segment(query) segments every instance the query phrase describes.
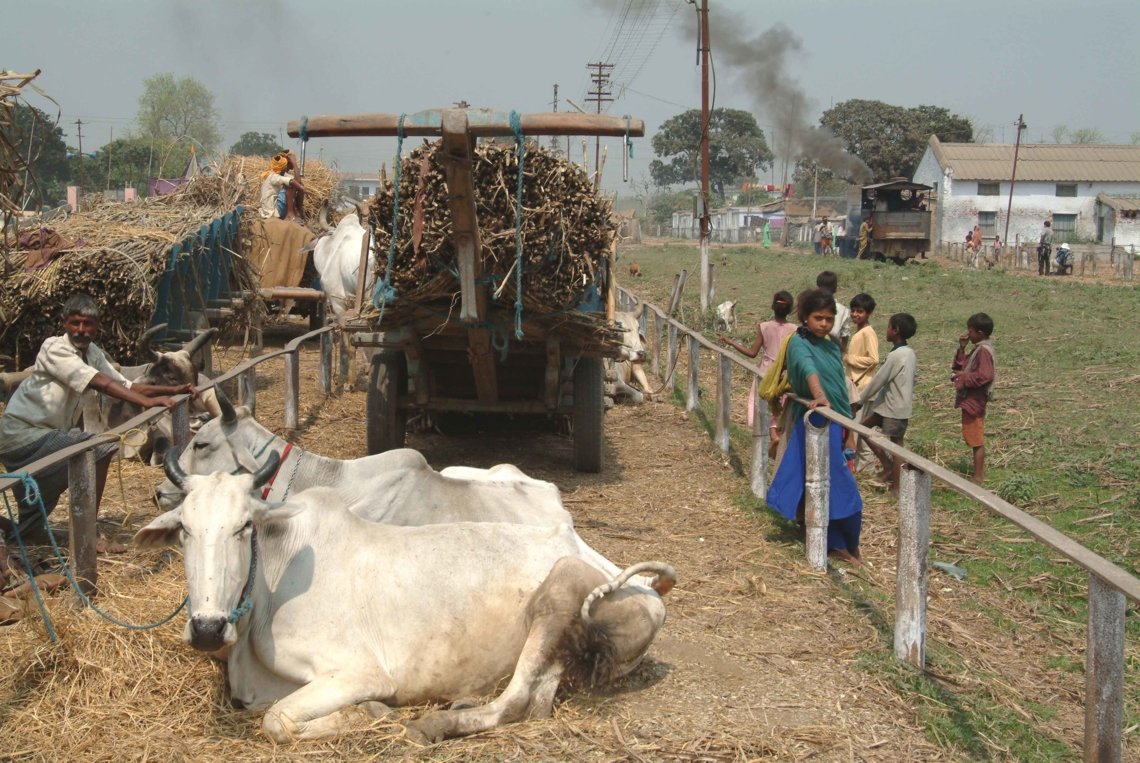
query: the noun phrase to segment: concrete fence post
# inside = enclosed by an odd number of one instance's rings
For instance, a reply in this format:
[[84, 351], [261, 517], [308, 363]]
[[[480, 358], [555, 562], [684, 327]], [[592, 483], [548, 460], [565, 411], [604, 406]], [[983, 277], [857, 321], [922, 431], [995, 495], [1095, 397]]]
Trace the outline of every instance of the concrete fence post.
[[921, 670], [925, 665], [926, 606], [928, 580], [927, 563], [930, 533], [931, 493], [931, 475], [905, 464], [901, 472], [899, 490], [899, 536], [897, 553], [895, 631], [894, 636], [894, 652], [897, 659], [908, 662]]
[[[71, 457], [68, 462], [68, 479], [70, 502], [69, 526], [73, 573], [79, 589], [84, 595], [92, 596], [96, 593], [97, 577], [97, 562], [96, 551], [97, 537], [96, 515], [97, 509], [95, 452], [91, 448]], [[82, 599], [77, 596], [76, 605], [83, 606]]]
[[763, 504], [766, 498], [766, 490], [768, 459], [770, 414], [767, 403], [756, 394], [750, 402], [755, 406], [755, 411], [752, 428], [752, 436], [753, 448], [750, 479], [750, 485], [753, 495]]
[[686, 411], [694, 411], [699, 405], [699, 376], [700, 354], [700, 344], [691, 337], [687, 340], [689, 357], [688, 380], [686, 395]]
[[1126, 603], [1124, 595], [1090, 572], [1088, 600], [1088, 628], [1085, 675], [1086, 681], [1084, 759], [1088, 763], [1119, 763], [1121, 759], [1124, 682], [1124, 623]]
[[825, 570], [827, 565], [827, 529], [829, 522], [829, 500], [830, 486], [829, 463], [829, 434], [830, 422], [824, 418], [821, 426], [813, 425], [810, 413], [805, 418], [806, 452], [805, 496], [806, 552], [809, 565], [816, 570]]
[[719, 362], [718, 367], [717, 402], [715, 432], [715, 443], [721, 451], [727, 453], [730, 449], [730, 428], [732, 372], [733, 364], [732, 360], [727, 354], [717, 353]]

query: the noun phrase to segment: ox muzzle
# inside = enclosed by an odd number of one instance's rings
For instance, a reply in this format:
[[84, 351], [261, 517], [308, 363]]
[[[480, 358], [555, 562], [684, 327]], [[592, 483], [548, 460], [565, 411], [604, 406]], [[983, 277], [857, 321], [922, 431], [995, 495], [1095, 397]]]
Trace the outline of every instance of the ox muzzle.
[[236, 636], [235, 630], [224, 615], [194, 615], [189, 620], [183, 635], [184, 641], [196, 650], [208, 652], [215, 652], [235, 642]]

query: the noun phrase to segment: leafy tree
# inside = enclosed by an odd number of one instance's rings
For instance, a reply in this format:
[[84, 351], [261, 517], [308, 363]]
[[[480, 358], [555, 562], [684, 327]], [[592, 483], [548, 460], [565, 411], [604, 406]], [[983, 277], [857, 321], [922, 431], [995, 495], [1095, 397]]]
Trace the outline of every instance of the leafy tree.
[[[767, 143], [764, 134], [751, 113], [736, 109], [717, 108], [711, 111], [709, 121], [710, 182], [723, 203], [725, 199], [724, 185], [755, 177], [758, 172], [769, 168], [774, 157]], [[701, 112], [695, 109], [684, 112], [665, 121], [651, 141], [657, 158], [650, 164], [650, 173], [655, 183], [660, 187], [700, 181]]]
[[230, 153], [242, 156], [257, 156], [270, 157], [284, 149], [277, 143], [277, 138], [270, 133], [262, 133], [251, 131], [243, 134], [230, 148]]
[[15, 198], [17, 204], [26, 204], [26, 208], [35, 208], [45, 204], [53, 204], [64, 196], [66, 187], [71, 175], [63, 133], [55, 119], [36, 107], [17, 102], [12, 112], [10, 123], [0, 121], [0, 130], [4, 143], [12, 146], [23, 162], [29, 162], [29, 170], [25, 184], [23, 172], [16, 175], [17, 187], [23, 188], [31, 199]]
[[1132, 145], [1140, 145], [1140, 131], [1132, 133], [1131, 137], [1131, 141]]
[[765, 190], [760, 188], [751, 188], [736, 195], [735, 204], [738, 206], [757, 206], [765, 204], [778, 199], [780, 196], [772, 194]]
[[143, 93], [140, 97], [137, 118], [141, 137], [156, 141], [156, 155], [160, 144], [163, 149], [163, 162], [158, 165], [157, 175], [168, 171], [166, 162], [176, 163], [177, 154], [188, 155], [188, 146], [175, 151], [172, 147], [180, 141], [190, 144], [197, 143], [207, 152], [215, 151], [220, 142], [220, 134], [216, 124], [217, 114], [214, 104], [214, 96], [199, 82], [190, 76], [177, 79], [169, 73], [155, 75], [145, 80]]
[[946, 142], [973, 142], [973, 128], [969, 120], [942, 107], [925, 105], [911, 108], [899, 107], [879, 101], [852, 99], [837, 104], [823, 113], [820, 122], [844, 142], [848, 151], [862, 159], [871, 169], [876, 181], [883, 181], [896, 176], [910, 177], [925, 151], [931, 133]]
[[148, 178], [154, 173], [161, 159], [160, 150], [151, 140], [139, 137], [120, 138], [104, 145], [96, 154], [94, 158], [84, 162], [84, 172], [89, 187], [97, 189], [106, 188], [122, 188], [130, 186], [141, 192], [145, 190]]

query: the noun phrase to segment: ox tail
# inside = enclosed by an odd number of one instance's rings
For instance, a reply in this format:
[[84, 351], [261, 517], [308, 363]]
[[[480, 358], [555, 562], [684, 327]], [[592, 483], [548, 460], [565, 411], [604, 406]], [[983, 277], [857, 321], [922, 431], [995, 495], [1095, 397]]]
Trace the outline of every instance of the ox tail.
[[586, 597], [581, 609], [581, 620], [588, 624], [592, 623], [591, 609], [594, 603], [600, 598], [618, 589], [636, 575], [648, 572], [657, 574], [657, 579], [652, 586], [658, 594], [663, 595], [669, 592], [676, 583], [677, 578], [674, 568], [669, 564], [659, 561], [650, 561], [636, 564], [624, 570], [612, 580], [597, 587]]

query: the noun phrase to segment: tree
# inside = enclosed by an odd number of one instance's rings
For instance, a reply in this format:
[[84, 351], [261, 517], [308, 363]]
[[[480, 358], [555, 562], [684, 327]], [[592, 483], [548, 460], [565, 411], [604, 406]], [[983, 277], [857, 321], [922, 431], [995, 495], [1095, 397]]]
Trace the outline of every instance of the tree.
[[230, 148], [230, 153], [242, 156], [257, 156], [270, 157], [284, 149], [277, 143], [277, 138], [270, 133], [262, 133], [251, 131], [243, 134]]
[[1071, 130], [1065, 125], [1059, 125], [1051, 132], [1055, 143], [1082, 144], [1103, 144], [1105, 140], [1104, 136], [1098, 129], [1087, 127]]
[[910, 177], [926, 149], [930, 135], [934, 134], [943, 142], [973, 142], [973, 129], [969, 119], [952, 113], [942, 107], [924, 105], [911, 108], [899, 107], [879, 101], [852, 99], [837, 104], [823, 113], [820, 122], [844, 142], [848, 151], [862, 159], [870, 168], [876, 181], [883, 181], [896, 176]]
[[141, 137], [156, 141], [156, 156], [161, 145], [164, 162], [157, 165], [156, 175], [163, 174], [165, 160], [175, 161], [178, 154], [186, 155], [188, 148], [172, 151], [173, 145], [180, 141], [197, 144], [208, 153], [217, 149], [221, 136], [216, 125], [217, 114], [214, 104], [214, 96], [198, 81], [190, 77], [175, 79], [172, 74], [157, 74], [145, 80], [143, 93], [140, 97], [137, 118]]
[[89, 187], [96, 189], [133, 187], [141, 193], [145, 190], [148, 180], [161, 158], [149, 139], [137, 137], [117, 139], [104, 145], [96, 154], [94, 159], [84, 162], [84, 172]]
[[[751, 113], [742, 110], [720, 108], [711, 110], [708, 126], [709, 136], [710, 182], [723, 204], [725, 198], [725, 185], [752, 178], [772, 165], [773, 155], [767, 144], [764, 134]], [[693, 109], [666, 120], [651, 141], [657, 158], [650, 164], [650, 173], [655, 183], [660, 187], [700, 181], [701, 112]]]
[[35, 208], [45, 204], [53, 204], [63, 197], [71, 174], [63, 132], [55, 119], [36, 107], [17, 102], [11, 116], [11, 123], [0, 122], [0, 133], [5, 143], [11, 146], [23, 162], [28, 162], [28, 174], [18, 173], [17, 184], [28, 195], [24, 198], [15, 198], [14, 202], [27, 208]]

